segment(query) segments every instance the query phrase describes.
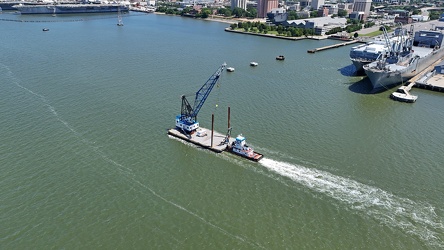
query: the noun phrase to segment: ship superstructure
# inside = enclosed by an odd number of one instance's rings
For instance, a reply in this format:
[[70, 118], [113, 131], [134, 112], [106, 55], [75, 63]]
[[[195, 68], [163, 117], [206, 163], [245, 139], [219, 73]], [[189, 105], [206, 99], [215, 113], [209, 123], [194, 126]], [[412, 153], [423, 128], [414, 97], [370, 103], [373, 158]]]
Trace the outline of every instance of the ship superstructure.
[[440, 30], [423, 30], [415, 32], [413, 37], [413, 25], [410, 31], [410, 37], [399, 47], [395, 50], [372, 63], [368, 64], [363, 67], [372, 84], [374, 91], [381, 91], [397, 85], [408, 80], [419, 73], [444, 56], [443, 40], [444, 36], [443, 32]]
[[389, 38], [381, 40], [382, 39], [376, 39], [367, 43], [352, 47], [350, 51], [350, 58], [352, 62], [356, 69], [357, 73], [361, 73], [364, 74], [363, 66], [379, 59], [387, 53], [399, 46], [407, 37], [407, 33], [406, 29], [398, 28], [393, 32], [393, 35]]

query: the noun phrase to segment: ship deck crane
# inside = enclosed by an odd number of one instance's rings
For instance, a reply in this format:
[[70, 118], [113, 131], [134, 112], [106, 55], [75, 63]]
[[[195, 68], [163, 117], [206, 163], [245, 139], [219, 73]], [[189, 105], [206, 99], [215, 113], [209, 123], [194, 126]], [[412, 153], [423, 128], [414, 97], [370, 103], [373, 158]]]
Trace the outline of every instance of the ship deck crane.
[[181, 96], [182, 101], [181, 110], [181, 114], [176, 116], [176, 128], [180, 129], [184, 132], [188, 134], [192, 133], [199, 127], [199, 123], [197, 120], [197, 116], [199, 112], [214, 86], [218, 81], [222, 73], [226, 66], [226, 63], [223, 63], [217, 70], [196, 93], [194, 102], [192, 107], [185, 95]]

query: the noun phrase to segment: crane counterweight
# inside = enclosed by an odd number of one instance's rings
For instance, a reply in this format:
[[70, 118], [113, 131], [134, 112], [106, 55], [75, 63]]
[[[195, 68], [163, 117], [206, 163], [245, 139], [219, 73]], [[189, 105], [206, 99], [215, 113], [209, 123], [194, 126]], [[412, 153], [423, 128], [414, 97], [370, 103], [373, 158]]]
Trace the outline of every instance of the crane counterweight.
[[181, 96], [182, 101], [181, 110], [181, 114], [176, 116], [176, 127], [186, 133], [191, 133], [195, 131], [199, 127], [199, 123], [197, 120], [197, 115], [208, 97], [215, 84], [218, 82], [221, 75], [226, 66], [226, 63], [223, 63], [216, 71], [206, 82], [196, 93], [194, 102], [192, 107], [185, 95]]

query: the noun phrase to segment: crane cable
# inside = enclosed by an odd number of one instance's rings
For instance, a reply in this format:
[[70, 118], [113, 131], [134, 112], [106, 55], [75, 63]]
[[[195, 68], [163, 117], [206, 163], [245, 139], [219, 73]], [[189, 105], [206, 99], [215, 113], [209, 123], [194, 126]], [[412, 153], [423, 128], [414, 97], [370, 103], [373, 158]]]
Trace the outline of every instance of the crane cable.
[[218, 104], [220, 99], [220, 90], [221, 92], [220, 88], [221, 89], [220, 87], [221, 77], [220, 77], [216, 85], [217, 90], [218, 89], [217, 93], [216, 102], [214, 110], [216, 110], [218, 108]]

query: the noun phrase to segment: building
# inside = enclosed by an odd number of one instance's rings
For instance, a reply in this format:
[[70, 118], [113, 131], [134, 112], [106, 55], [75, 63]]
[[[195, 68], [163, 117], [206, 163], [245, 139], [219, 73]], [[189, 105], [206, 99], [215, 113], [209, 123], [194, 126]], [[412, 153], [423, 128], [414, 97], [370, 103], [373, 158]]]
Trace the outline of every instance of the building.
[[273, 23], [277, 25], [283, 22], [287, 21], [288, 15], [288, 14], [284, 8], [275, 8], [277, 9], [273, 9], [269, 12], [267, 14], [268, 19]]
[[323, 16], [332, 15], [337, 15], [338, 13], [338, 5], [334, 4], [325, 4], [318, 10], [326, 9], [328, 10], [327, 15], [323, 15]]
[[411, 24], [413, 21], [414, 20], [410, 17], [402, 16], [397, 16], [396, 18], [395, 16], [394, 22], [397, 23], [401, 23], [405, 25], [406, 24]]
[[351, 12], [349, 15], [349, 18], [354, 20], [358, 20], [360, 21], [364, 19], [364, 12], [360, 12], [354, 11], [355, 12]]
[[311, 3], [311, 7], [315, 10], [319, 9], [320, 7], [324, 5], [324, 0], [312, 0]]
[[240, 8], [246, 10], [247, 10], [247, 1], [245, 0], [231, 0], [231, 10], [233, 10], [235, 8]]
[[322, 8], [319, 8], [317, 14], [318, 12], [318, 17], [324, 17], [328, 16], [329, 11], [328, 8], [324, 7], [320, 7]]
[[257, 11], [258, 18], [265, 18], [267, 17], [267, 13], [271, 11], [273, 9], [278, 8], [279, 2], [278, 4], [278, 0], [258, 0]]
[[316, 35], [325, 35], [325, 33], [334, 28], [338, 27], [345, 28], [347, 22], [346, 18], [334, 18], [327, 16], [329, 17], [321, 17], [302, 20], [294, 20], [286, 21], [282, 23], [285, 26], [289, 26], [298, 28], [311, 29], [313, 30]]
[[311, 7], [311, 0], [300, 0], [299, 3], [300, 3], [300, 7], [302, 8]]
[[305, 28], [308, 29], [314, 29], [314, 33], [317, 35], [325, 35], [325, 33], [334, 28], [338, 27], [345, 28], [347, 22], [346, 18], [334, 18], [327, 16], [329, 17], [323, 17], [308, 19], [306, 21]]
[[353, 8], [353, 12], [364, 12], [364, 20], [370, 15], [370, 11], [372, 0], [355, 0], [355, 2]]
[[343, 9], [341, 10], [346, 10], [349, 15], [353, 10], [353, 3], [338, 3], [338, 10]]
[[300, 3], [298, 2], [294, 4], [293, 4], [289, 6], [288, 5], [288, 10], [291, 11], [300, 11], [301, 9]]

